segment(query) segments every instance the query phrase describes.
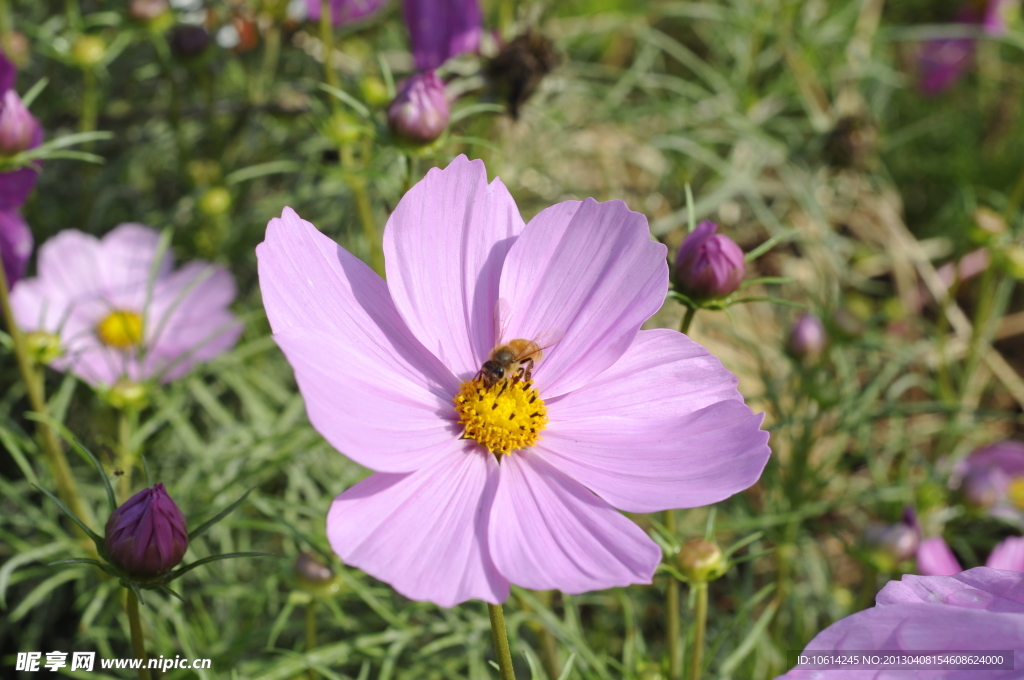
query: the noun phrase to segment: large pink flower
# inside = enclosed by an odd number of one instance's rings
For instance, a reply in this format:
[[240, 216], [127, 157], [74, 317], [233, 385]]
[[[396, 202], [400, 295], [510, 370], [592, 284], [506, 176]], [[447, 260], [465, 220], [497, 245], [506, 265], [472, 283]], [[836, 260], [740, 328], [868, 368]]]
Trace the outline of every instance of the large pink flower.
[[[488, 184], [484, 163], [459, 156], [446, 170], [434, 169], [403, 198], [389, 220], [384, 236], [387, 282], [289, 209], [269, 224], [265, 242], [257, 248], [262, 294], [274, 336], [293, 366], [312, 423], [330, 443], [357, 462], [378, 472], [339, 495], [327, 516], [327, 533], [334, 550], [347, 562], [389, 583], [407, 597], [450, 606], [474, 597], [496, 604], [507, 598], [510, 584], [573, 593], [650, 581], [661, 555], [656, 543], [617, 510], [644, 512], [715, 503], [755, 483], [768, 461], [767, 435], [736, 389], [736, 380], [713, 355], [677, 331], [638, 329], [664, 303], [668, 284], [665, 246], [651, 241], [645, 218], [620, 202], [570, 201], [545, 209], [526, 225], [500, 179]], [[500, 342], [541, 337], [556, 339], [536, 365], [532, 382], [507, 378], [490, 385], [476, 375]], [[499, 446], [499, 429], [512, 445]]]
[[173, 256], [167, 249], [161, 253], [159, 232], [139, 224], [122, 224], [100, 239], [76, 230], [65, 230], [40, 246], [37, 277], [20, 281], [13, 289], [11, 301], [16, 320], [23, 330], [57, 334], [63, 354], [51, 364], [57, 370], [70, 371], [93, 385], [113, 385], [121, 379], [167, 381], [184, 375], [194, 364], [209, 360], [233, 346], [243, 329], [228, 307], [235, 297], [234, 279], [223, 267], [196, 260], [173, 272]]

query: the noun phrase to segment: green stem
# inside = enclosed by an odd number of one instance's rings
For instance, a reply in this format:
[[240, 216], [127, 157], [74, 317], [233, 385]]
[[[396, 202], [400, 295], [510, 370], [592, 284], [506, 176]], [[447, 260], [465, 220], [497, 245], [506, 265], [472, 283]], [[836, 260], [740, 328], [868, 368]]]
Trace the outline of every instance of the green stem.
[[695, 307], [687, 307], [687, 310], [681, 324], [680, 332], [684, 334], [688, 333], [689, 329], [694, 317], [697, 310]]
[[[316, 607], [317, 601], [314, 597], [306, 607], [305, 635], [306, 633], [306, 652], [312, 652], [316, 647], [317, 628], [316, 615]], [[318, 676], [315, 670], [309, 668], [309, 676], [310, 680], [318, 680]]]
[[129, 589], [127, 593], [127, 599], [126, 608], [130, 625], [131, 641], [134, 657], [143, 661], [138, 670], [139, 680], [151, 680], [151, 676], [147, 664], [147, 658], [139, 612], [138, 599], [134, 591]]
[[91, 68], [83, 70], [83, 86], [82, 105], [80, 123], [79, 127], [81, 132], [90, 132], [95, 130], [97, 125], [98, 107], [98, 100], [97, 79], [95, 71]]
[[[5, 273], [0, 265], [0, 305], [5, 323], [12, 340], [15, 356], [22, 379], [25, 384], [30, 406], [34, 412], [45, 418], [50, 415], [45, 399], [42, 376], [35, 372], [26, 343], [25, 337], [16, 323], [10, 303], [9, 290]], [[41, 438], [44, 452], [57, 487], [58, 494], [71, 511], [88, 525], [93, 523], [91, 513], [86, 511], [86, 506], [81, 502], [69, 464], [54, 430], [46, 422], [36, 422], [36, 428]], [[91, 552], [95, 550], [90, 541], [86, 541], [87, 549]]]
[[701, 672], [708, 604], [708, 586], [706, 582], [692, 584], [696, 594], [695, 623], [695, 629], [693, 645], [693, 652], [691, 656], [691, 669], [690, 680], [699, 680]]
[[[680, 583], [675, 577], [670, 576], [666, 591], [666, 633], [669, 658], [669, 665], [668, 674], [669, 680], [681, 680], [683, 660], [680, 615]], [[670, 536], [677, 537], [676, 510], [666, 510], [664, 514], [664, 525]]]
[[515, 680], [514, 672], [504, 619], [501, 605], [487, 604], [495, 649], [500, 671], [501, 680]]
[[330, 0], [321, 0], [320, 35], [324, 51], [324, 65], [325, 79], [328, 84], [333, 87], [338, 88], [339, 84], [337, 76], [333, 68], [333, 54], [334, 50], [332, 17], [332, 13]]
[[123, 474], [120, 476], [119, 489], [120, 499], [123, 503], [131, 497], [131, 490], [132, 474], [137, 461], [137, 456], [132, 447], [131, 442], [137, 422], [137, 412], [126, 409], [119, 409], [118, 430], [118, 467]]

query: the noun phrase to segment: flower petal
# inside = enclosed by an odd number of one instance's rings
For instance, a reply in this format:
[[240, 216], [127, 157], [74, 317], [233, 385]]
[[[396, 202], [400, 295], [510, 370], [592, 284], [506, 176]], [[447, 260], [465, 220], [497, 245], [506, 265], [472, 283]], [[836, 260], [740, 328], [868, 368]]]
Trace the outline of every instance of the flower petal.
[[579, 388], [547, 403], [551, 420], [560, 422], [602, 416], [633, 417], [652, 419], [671, 418], [687, 414], [725, 400], [743, 400], [737, 389], [737, 378], [722, 365], [719, 359], [683, 334], [667, 329], [656, 329], [639, 332], [624, 355], [610, 367]]
[[891, 581], [876, 595], [877, 606], [891, 606], [912, 603], [942, 603], [957, 607], [1024, 614], [1024, 579], [1019, 573], [986, 567], [979, 567], [948, 576], [923, 576], [904, 574], [901, 581]]
[[[99, 245], [98, 261], [102, 263], [99, 274], [102, 283], [104, 296], [109, 303], [117, 308], [141, 311], [146, 303], [147, 294], [151, 294], [150, 284], [168, 275], [173, 267], [173, 255], [169, 248], [159, 254], [160, 233], [142, 224], [124, 223], [116, 227], [102, 238]], [[159, 262], [154, 262], [159, 255]]]
[[584, 202], [567, 201], [544, 210], [532, 219], [508, 254], [501, 279], [500, 297], [508, 301], [510, 315], [503, 339], [543, 337], [553, 330], [564, 333], [559, 342], [548, 349], [534, 374], [545, 398], [561, 395], [582, 386], [615, 363], [628, 349], [643, 322], [663, 305], [669, 281], [665, 245], [651, 241], [645, 216], [629, 210], [621, 200], [602, 203], [587, 198]]
[[631, 512], [651, 512], [675, 508], [699, 507], [720, 501], [753, 485], [761, 475], [770, 454], [767, 444], [769, 433], [760, 429], [764, 414], [754, 414], [741, 400], [727, 400], [672, 420], [604, 417], [586, 420], [552, 421], [535, 449], [552, 465], [593, 491], [615, 507]]
[[639, 583], [649, 584], [661, 557], [661, 550], [637, 525], [544, 460], [536, 451], [526, 449], [502, 459], [499, 485], [494, 501], [488, 532], [491, 553], [500, 573], [516, 585], [537, 590], [558, 589], [571, 594]]
[[995, 569], [1024, 572], [1024, 537], [1010, 537], [998, 544], [993, 550], [986, 561], [986, 566]]
[[365, 265], [286, 208], [281, 219], [271, 220], [264, 243], [257, 247], [261, 290], [267, 314], [278, 341], [293, 364], [314, 426], [339, 450], [369, 468], [389, 472], [407, 472], [417, 469], [433, 447], [453, 439], [455, 412], [450, 400], [459, 388], [456, 378], [412, 336], [397, 312], [384, 282]]
[[400, 593], [414, 600], [428, 600], [446, 608], [470, 599], [480, 599], [495, 604], [503, 602], [509, 594], [509, 583], [496, 569], [489, 554], [486, 536], [488, 517], [497, 484], [498, 472], [494, 458], [460, 442], [434, 465], [410, 474], [375, 474], [352, 487], [336, 498], [327, 516], [327, 535], [334, 550], [346, 563], [390, 584]]
[[416, 337], [458, 377], [467, 378], [477, 372], [495, 345], [494, 318], [502, 267], [511, 246], [525, 227], [512, 197], [499, 179], [488, 185], [485, 164], [458, 156], [445, 170], [433, 169], [403, 197], [389, 219], [384, 234], [384, 246], [388, 283], [395, 305]]
[[932, 537], [922, 541], [917, 548], [917, 567], [921, 574], [928, 576], [947, 576], [957, 574], [963, 570], [947, 543], [940, 537]]

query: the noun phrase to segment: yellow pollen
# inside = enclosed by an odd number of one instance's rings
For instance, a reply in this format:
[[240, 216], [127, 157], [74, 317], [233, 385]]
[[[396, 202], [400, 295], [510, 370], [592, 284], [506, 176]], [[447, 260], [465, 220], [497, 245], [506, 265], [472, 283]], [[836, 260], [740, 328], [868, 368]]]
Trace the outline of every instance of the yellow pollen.
[[463, 382], [454, 400], [460, 423], [464, 425], [464, 438], [474, 439], [495, 454], [510, 454], [515, 450], [531, 446], [541, 439], [539, 435], [548, 423], [546, 407], [533, 383], [522, 381], [517, 376], [500, 380], [490, 387], [486, 387], [481, 378]]
[[96, 333], [99, 339], [105, 344], [120, 350], [125, 350], [140, 345], [143, 339], [143, 323], [140, 315], [131, 311], [118, 310], [111, 313], [96, 325]]
[[1010, 482], [1007, 492], [1007, 497], [1013, 506], [1019, 509], [1024, 509], [1024, 477], [1014, 477]]

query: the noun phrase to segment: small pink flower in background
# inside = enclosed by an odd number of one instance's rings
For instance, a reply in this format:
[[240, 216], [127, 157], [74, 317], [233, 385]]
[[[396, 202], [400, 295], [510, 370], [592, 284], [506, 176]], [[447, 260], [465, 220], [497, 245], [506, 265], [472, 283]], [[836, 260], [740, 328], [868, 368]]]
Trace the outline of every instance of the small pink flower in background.
[[1007, 31], [1011, 18], [1019, 12], [1020, 0], [989, 0], [986, 9], [982, 24], [985, 31], [988, 35], [999, 36], [1004, 35]]
[[744, 254], [737, 244], [725, 235], [715, 233], [719, 225], [704, 220], [685, 238], [678, 251], [675, 264], [675, 280], [680, 292], [695, 300], [724, 297], [736, 291], [742, 282], [745, 274]]
[[482, 16], [478, 0], [404, 0], [403, 15], [410, 34], [410, 41], [415, 65], [418, 70], [436, 69], [450, 58], [466, 52], [473, 52], [478, 49], [482, 31]]
[[243, 329], [228, 307], [236, 295], [233, 277], [221, 266], [195, 261], [173, 272], [173, 257], [169, 252], [159, 253], [159, 232], [139, 224], [122, 224], [100, 239], [76, 230], [65, 230], [40, 246], [37, 278], [24, 279], [13, 289], [11, 301], [17, 322], [24, 331], [57, 334], [63, 354], [51, 364], [56, 369], [71, 372], [94, 385], [113, 385], [122, 379], [138, 382], [149, 380], [169, 381], [186, 373], [194, 364], [210, 360], [234, 345]]
[[976, 507], [987, 511], [990, 515], [1018, 525], [1024, 525], [1024, 443], [1011, 440], [1006, 440], [977, 450], [956, 465], [950, 479], [951, 488], [960, 489], [967, 501]]
[[33, 240], [31, 232], [28, 226], [16, 211], [0, 210], [0, 265], [3, 269], [9, 289], [24, 275], [25, 269], [32, 252]]
[[[434, 169], [405, 195], [388, 221], [384, 237], [387, 282], [288, 208], [268, 225], [266, 240], [257, 247], [261, 291], [274, 336], [292, 365], [312, 424], [335, 448], [376, 473], [340, 494], [329, 511], [326, 534], [343, 561], [387, 582], [407, 597], [449, 606], [474, 598], [497, 604], [507, 599], [510, 584], [575, 593], [650, 581], [662, 554], [654, 541], [618, 511], [646, 512], [714, 503], [752, 485], [759, 477], [770, 453], [761, 421], [743, 402], [735, 377], [702, 347], [673, 330], [639, 331], [641, 323], [662, 306], [668, 287], [665, 246], [651, 241], [645, 218], [620, 202], [570, 201], [546, 209], [526, 225], [500, 179], [488, 184], [484, 163], [459, 156], [446, 170]], [[513, 369], [491, 384], [480, 370], [499, 344], [548, 337], [530, 377]]]
[[1019, 678], [1024, 667], [1024, 574], [981, 567], [950, 576], [926, 576], [904, 575], [901, 581], [890, 581], [878, 594], [875, 606], [842, 619], [818, 634], [805, 648], [804, 653], [822, 652], [832, 654], [848, 651], [956, 651], [1013, 650], [1013, 669], [929, 670], [884, 671], [874, 670], [792, 670], [783, 677], [789, 680], [862, 680], [869, 678], [932, 680], [1009, 680]]
[[787, 344], [787, 348], [792, 355], [798, 358], [804, 358], [813, 359], [819, 356], [824, 350], [828, 343], [828, 335], [820, 318], [813, 314], [803, 314], [797, 320], [792, 327]]
[[388, 124], [396, 135], [415, 144], [427, 144], [437, 139], [444, 131], [450, 121], [450, 111], [444, 84], [433, 70], [412, 76], [402, 84], [397, 95], [388, 108]]
[[[921, 90], [927, 95], [937, 95], [951, 87], [969, 68], [974, 54], [976, 41], [972, 38], [943, 38], [923, 42], [918, 60], [918, 79]], [[963, 6], [955, 23], [966, 25], [980, 25], [984, 32], [992, 36], [999, 36], [1007, 31], [1009, 18], [1018, 8], [1020, 0], [989, 0], [987, 4], [975, 2], [970, 2]]]
[[[358, 21], [369, 17], [381, 9], [387, 4], [388, 0], [330, 0], [331, 18], [333, 26], [338, 26]], [[307, 0], [307, 18], [317, 21], [321, 18], [321, 0]]]
[[[940, 537], [932, 537], [921, 542], [917, 552], [918, 571], [925, 576], [944, 576], [957, 574], [963, 571], [958, 561], [945, 541]], [[1024, 537], [1010, 537], [998, 544], [989, 555], [985, 565], [990, 568], [1024, 572]]]

